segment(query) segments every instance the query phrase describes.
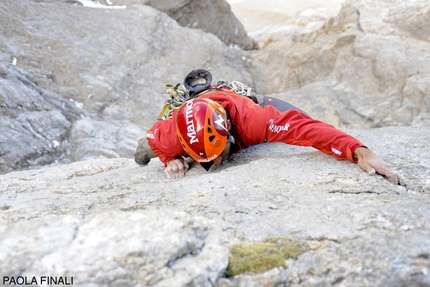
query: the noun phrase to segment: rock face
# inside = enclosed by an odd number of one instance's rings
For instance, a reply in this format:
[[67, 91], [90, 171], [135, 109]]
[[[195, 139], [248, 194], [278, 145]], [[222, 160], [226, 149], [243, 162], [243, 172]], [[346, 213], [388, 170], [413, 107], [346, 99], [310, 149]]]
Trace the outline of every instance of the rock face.
[[[14, 242], [5, 239], [2, 245], [5, 261], [12, 259], [7, 266], [2, 266], [2, 274], [17, 274], [18, 270], [26, 270], [19, 275], [31, 277], [47, 274], [61, 274], [77, 285], [142, 286], [208, 286], [223, 274], [228, 257], [228, 249], [220, 238], [221, 233], [205, 219], [193, 217], [183, 212], [121, 212], [103, 212], [89, 218], [74, 214], [45, 217], [41, 220], [32, 220], [32, 226], [23, 226], [20, 221], [9, 233], [25, 228], [27, 233], [19, 239], [24, 248], [17, 249]], [[21, 257], [27, 257], [28, 262], [17, 260]], [[39, 236], [28, 236], [31, 234], [39, 234]], [[104, 273], [103, 278], [97, 275]]]
[[[122, 0], [106, 1], [100, 10], [82, 6], [81, 1], [3, 0], [0, 10], [0, 267], [3, 285], [7, 278], [35, 278], [40, 280], [42, 276], [60, 276], [73, 281], [75, 286], [351, 286], [430, 286], [430, 160], [428, 149], [430, 138], [430, 78], [429, 9], [427, 1], [382, 0], [345, 1], [339, 13], [330, 17], [316, 11], [306, 11], [279, 25], [253, 32], [248, 38], [224, 1], [176, 1]], [[370, 177], [357, 166], [345, 161], [337, 161], [312, 149], [276, 144], [264, 144], [245, 150], [220, 167], [213, 167], [208, 173], [194, 164], [185, 177], [176, 181], [165, 179], [162, 163], [155, 159], [142, 169], [131, 160], [137, 142], [154, 122], [167, 96], [162, 85], [180, 83], [187, 73], [198, 68], [210, 70], [214, 80], [237, 80], [254, 87], [261, 94], [270, 94], [292, 102], [313, 116], [345, 130], [362, 141], [397, 170], [402, 179], [402, 185], [396, 187], [380, 176]], [[232, 243], [260, 241], [269, 236], [290, 236], [303, 241], [309, 249], [295, 260], [286, 260], [287, 269], [277, 268], [256, 274], [244, 274], [229, 278], [224, 275], [228, 265], [229, 247]], [[247, 50], [250, 38], [258, 44], [259, 50]]]
[[231, 11], [230, 5], [225, 0], [206, 0], [176, 1], [177, 3], [174, 1], [162, 1], [152, 0], [147, 4], [161, 11], [165, 12], [174, 19], [181, 25], [187, 27], [200, 29], [215, 35], [222, 41], [228, 45], [235, 45], [246, 50], [250, 50], [255, 48], [255, 43], [248, 35], [243, 26], [237, 19]]
[[144, 4], [153, 7], [158, 10], [166, 13], [180, 24], [181, 26], [199, 29], [217, 36], [222, 41], [227, 45], [234, 45], [246, 50], [255, 49], [255, 42], [249, 37], [242, 24], [236, 17], [231, 10], [229, 3], [223, 0], [167, 0], [126, 0], [128, 1], [120, 0], [107, 1], [103, 0], [101, 2], [107, 5], [129, 5]]
[[66, 146], [61, 146], [67, 138], [72, 123], [87, 113], [79, 109], [71, 102], [63, 99], [56, 94], [39, 88], [36, 81], [32, 75], [15, 67], [0, 63], [0, 85], [1, 101], [0, 108], [1, 112], [0, 119], [2, 126], [2, 132], [0, 136], [1, 148], [0, 171], [7, 171], [12, 168], [17, 169], [25, 168], [29, 165], [45, 165], [51, 163], [56, 157], [59, 162], [67, 157], [65, 150]]
[[[392, 2], [356, 1], [344, 4], [338, 15], [329, 17], [315, 13], [303, 13], [279, 26], [254, 32], [252, 38], [261, 48], [256, 51], [239, 50], [235, 45], [246, 48], [249, 37], [241, 37], [245, 32], [224, 1], [132, 1], [128, 3], [118, 0], [100, 9], [84, 7], [78, 1], [19, 1], [5, 0], [0, 10], [0, 57], [2, 61], [0, 68], [1, 91], [0, 102], [3, 131], [0, 135], [0, 173], [48, 164], [63, 163], [95, 158], [131, 157], [136, 147], [136, 142], [154, 122], [166, 98], [163, 85], [180, 83], [188, 72], [197, 68], [205, 68], [213, 74], [214, 82], [223, 79], [240, 81], [255, 88], [259, 94], [270, 94], [294, 103], [314, 117], [339, 127], [350, 128], [363, 128], [404, 125], [426, 126], [430, 121], [429, 53], [428, 30], [425, 24], [428, 8], [423, 1], [406, 4], [409, 9], [403, 9], [400, 0], [393, 7]], [[184, 26], [199, 28], [209, 32], [180, 26], [177, 22]]]
[[[403, 186], [395, 186], [380, 176], [369, 176], [357, 166], [349, 162], [336, 160], [313, 149], [276, 144], [258, 145], [237, 155], [229, 162], [208, 172], [195, 164], [183, 179], [170, 180], [165, 177], [162, 163], [156, 160], [141, 168], [128, 158], [90, 160], [41, 169], [8, 173], [0, 176], [0, 267], [3, 276], [72, 276], [76, 286], [321, 286], [429, 286], [430, 214], [430, 158], [427, 150], [430, 132], [417, 127], [392, 127], [367, 130], [347, 130], [351, 134], [359, 138], [393, 166], [403, 179]], [[287, 269], [277, 268], [257, 274], [244, 274], [227, 279], [224, 274], [228, 264], [229, 244], [260, 241], [269, 236], [292, 236], [305, 242], [310, 248], [296, 260], [287, 259]]]
[[[408, 3], [406, 10], [397, 0], [398, 6], [393, 6], [393, 1], [380, 1], [376, 3], [368, 1], [353, 1], [345, 3], [337, 16], [326, 19], [321, 17], [310, 17], [304, 13], [289, 25], [279, 27], [276, 33], [256, 32], [256, 36], [260, 40], [262, 48], [253, 55], [258, 68], [253, 70], [256, 88], [261, 93], [280, 93], [275, 96], [292, 101], [315, 117], [338, 126], [349, 127], [374, 127], [402, 125], [428, 125], [430, 110], [430, 44], [427, 37], [428, 29], [426, 24], [429, 8], [422, 0], [413, 5]], [[398, 27], [416, 27], [409, 29]]]
[[[224, 45], [217, 37], [197, 29], [183, 28], [165, 14], [145, 5], [136, 5], [121, 9], [94, 9], [68, 3], [52, 3], [8, 0], [3, 2], [0, 11], [0, 45], [2, 91], [0, 101], [3, 131], [0, 136], [1, 173], [25, 167], [56, 162], [68, 162], [90, 158], [131, 156], [136, 148], [136, 142], [154, 122], [167, 96], [163, 88], [166, 83], [175, 84], [182, 81], [186, 74], [197, 67], [206, 67], [217, 77], [236, 78], [241, 81], [253, 82], [246, 68], [247, 58], [243, 51]], [[28, 90], [38, 86], [30, 93], [49, 94], [55, 99], [55, 105], [42, 103], [47, 99], [41, 100], [28, 96]], [[25, 74], [32, 83], [32, 87], [24, 86], [17, 73]], [[18, 130], [20, 134], [18, 145], [11, 145], [10, 141]], [[54, 129], [42, 137], [47, 138], [41, 140], [42, 131]], [[27, 119], [15, 121], [20, 116]]]

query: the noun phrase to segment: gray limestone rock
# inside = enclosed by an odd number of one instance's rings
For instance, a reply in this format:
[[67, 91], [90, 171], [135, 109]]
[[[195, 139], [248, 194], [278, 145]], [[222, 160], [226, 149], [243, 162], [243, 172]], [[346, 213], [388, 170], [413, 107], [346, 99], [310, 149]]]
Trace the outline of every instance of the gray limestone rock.
[[[84, 7], [75, 1], [22, 1], [4, 0], [0, 6], [0, 232], [0, 276], [18, 277], [73, 276], [75, 286], [430, 286], [430, 184], [429, 75], [428, 6], [425, 1], [347, 1], [338, 15], [330, 18], [298, 16], [296, 20], [250, 35], [260, 43], [260, 51], [247, 51], [225, 44], [234, 31], [227, 29], [226, 40], [220, 41], [220, 36], [183, 26], [210, 23], [216, 31], [223, 30], [214, 20], [190, 8], [207, 2], [189, 1], [157, 1], [151, 8], [148, 0], [133, 0], [120, 9]], [[403, 184], [395, 186], [379, 175], [369, 176], [356, 165], [334, 159], [313, 149], [274, 143], [255, 146], [241, 152], [222, 165], [207, 172], [194, 163], [184, 178], [173, 180], [166, 179], [161, 161], [154, 159], [145, 167], [140, 167], [131, 159], [138, 140], [154, 122], [166, 98], [163, 85], [180, 83], [186, 74], [197, 67], [211, 71], [214, 80], [237, 80], [256, 88], [257, 92], [288, 100], [313, 116], [343, 129], [363, 142], [397, 171]], [[306, 242], [309, 249], [295, 260], [286, 260], [287, 269], [277, 268], [256, 274], [249, 273], [227, 278], [224, 273], [228, 265], [228, 248], [231, 243], [260, 241], [269, 236], [291, 236]], [[211, 8], [222, 12], [226, 2], [216, 1]], [[174, 13], [188, 10], [188, 22]], [[229, 28], [240, 27], [233, 21], [223, 20]], [[112, 1], [115, 6], [125, 3]]]
[[[258, 69], [253, 69], [256, 88], [261, 93], [273, 93], [273, 96], [289, 101], [305, 110], [312, 116], [339, 127], [359, 128], [404, 125], [428, 125], [430, 110], [430, 67], [430, 43], [425, 40], [425, 21], [414, 20], [410, 14], [414, 12], [424, 19], [428, 6], [407, 4], [412, 9], [405, 9], [401, 4], [393, 7], [391, 1], [372, 2], [368, 1], [345, 1], [338, 15], [325, 20], [300, 22], [300, 18], [268, 33], [264, 30], [254, 35], [260, 40], [261, 49], [252, 53]], [[422, 28], [415, 27], [415, 32], [405, 33], [395, 25], [412, 26], [419, 22]], [[382, 15], [384, 22], [380, 22]]]
[[192, 216], [183, 212], [159, 211], [148, 212], [135, 211], [131, 212], [112, 211], [90, 216], [84, 216], [77, 214], [46, 216], [41, 219], [31, 219], [26, 222], [20, 221], [1, 230], [1, 245], [3, 261], [9, 263], [2, 266], [2, 275], [11, 277], [20, 275], [28, 278], [54, 275], [68, 277], [76, 286], [211, 286], [223, 273], [228, 263], [228, 248], [223, 242], [219, 228], [206, 219]]
[[[214, 167], [208, 172], [194, 164], [183, 179], [170, 180], [165, 177], [162, 163], [154, 159], [145, 167], [138, 167], [131, 158], [94, 159], [46, 168], [0, 174], [0, 268], [6, 276], [38, 276], [42, 275], [73, 276], [76, 286], [110, 285], [115, 286], [330, 286], [427, 286], [430, 282], [430, 225], [430, 181], [430, 158], [427, 152], [430, 132], [417, 127], [392, 127], [367, 130], [346, 130], [350, 134], [359, 138], [398, 172], [403, 185], [395, 186], [379, 175], [369, 176], [356, 165], [346, 161], [338, 161], [313, 149], [275, 143], [258, 145], [243, 151], [220, 167]], [[257, 274], [244, 274], [228, 279], [224, 275], [228, 262], [228, 247], [231, 243], [260, 241], [269, 236], [291, 236], [306, 242], [310, 249], [295, 259], [286, 260], [287, 269], [275, 269]]]
[[0, 173], [23, 169], [29, 166], [41, 166], [55, 162], [70, 162], [68, 151], [69, 146], [67, 140], [69, 130], [73, 122], [88, 113], [76, 106], [72, 102], [66, 100], [47, 90], [40, 88], [32, 75], [9, 64], [4, 64], [9, 59], [0, 52], [0, 58], [4, 59], [0, 66], [0, 120], [1, 124], [0, 143]]
[[256, 48], [256, 43], [249, 37], [242, 24], [236, 17], [232, 11], [228, 2], [224, 0], [134, 0], [114, 0], [110, 1], [102, 0], [98, 2], [108, 5], [134, 5], [143, 4], [153, 7], [158, 10], [166, 13], [175, 20], [182, 26], [202, 30], [217, 36], [222, 41], [227, 45], [231, 45], [239, 47], [242, 49], [248, 50]]
[[185, 27], [196, 28], [215, 35], [227, 45], [234, 45], [246, 50], [256, 49], [256, 44], [248, 35], [243, 26], [232, 12], [229, 4], [224, 0], [191, 0], [169, 1], [149, 0], [148, 5], [166, 13], [174, 19], [181, 25]]
[[90, 8], [64, 2], [6, 1], [2, 2], [0, 13], [0, 57], [2, 63], [0, 69], [0, 100], [2, 133], [0, 137], [0, 173], [8, 171], [60, 162], [67, 162], [95, 157], [131, 157], [136, 147], [135, 143], [154, 122], [167, 96], [162, 85], [175, 84], [182, 81], [186, 74], [197, 67], [203, 67], [211, 71], [218, 79], [222, 76], [253, 82], [246, 68], [247, 63], [246, 56], [242, 50], [228, 47], [213, 35], [197, 29], [184, 28], [164, 13], [145, 5], [132, 5], [123, 9], [103, 9]]

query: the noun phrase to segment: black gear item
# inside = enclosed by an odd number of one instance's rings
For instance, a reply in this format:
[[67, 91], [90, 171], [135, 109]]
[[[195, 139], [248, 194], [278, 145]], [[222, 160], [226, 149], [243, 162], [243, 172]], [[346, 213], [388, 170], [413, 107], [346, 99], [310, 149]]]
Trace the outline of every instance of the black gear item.
[[191, 97], [209, 88], [211, 84], [212, 80], [212, 76], [211, 73], [206, 70], [200, 69], [199, 69], [191, 71], [184, 79], [184, 84], [185, 88], [189, 91]]

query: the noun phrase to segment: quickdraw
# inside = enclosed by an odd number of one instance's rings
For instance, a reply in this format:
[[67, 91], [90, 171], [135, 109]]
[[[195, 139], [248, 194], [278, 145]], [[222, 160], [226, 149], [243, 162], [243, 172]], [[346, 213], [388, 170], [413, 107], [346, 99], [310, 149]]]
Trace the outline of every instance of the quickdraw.
[[164, 87], [167, 93], [170, 94], [170, 99], [166, 100], [166, 101], [159, 115], [158, 116], [158, 120], [163, 120], [169, 118], [171, 118], [174, 110], [179, 108], [182, 104], [191, 99], [189, 92], [185, 90], [180, 88], [180, 84], [179, 83], [175, 86], [168, 84], [164, 85]]
[[253, 88], [247, 87], [242, 83], [237, 81], [233, 81], [231, 82], [224, 80], [220, 80], [222, 81], [218, 81], [217, 86], [220, 87], [229, 87], [233, 91], [240, 95], [244, 96], [251, 97], [253, 92], [252, 89]]

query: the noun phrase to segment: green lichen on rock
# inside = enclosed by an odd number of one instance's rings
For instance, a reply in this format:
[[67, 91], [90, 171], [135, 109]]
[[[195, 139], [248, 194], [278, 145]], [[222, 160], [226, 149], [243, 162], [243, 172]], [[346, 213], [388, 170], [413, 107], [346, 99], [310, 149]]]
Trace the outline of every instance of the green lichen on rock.
[[286, 267], [285, 263], [285, 259], [292, 258], [296, 259], [298, 255], [299, 255], [305, 251], [305, 245], [299, 240], [287, 237], [270, 237], [263, 240], [263, 242], [251, 243], [238, 243], [230, 246], [230, 252], [229, 263], [227, 271], [227, 276], [233, 276], [244, 273], [249, 272], [255, 273], [271, 269], [277, 267]]
[[307, 245], [299, 240], [292, 238], [288, 237], [272, 236], [274, 237], [269, 237], [263, 240], [263, 242], [273, 243], [277, 245], [278, 249], [282, 252], [285, 258], [291, 258], [295, 259], [307, 249]]

